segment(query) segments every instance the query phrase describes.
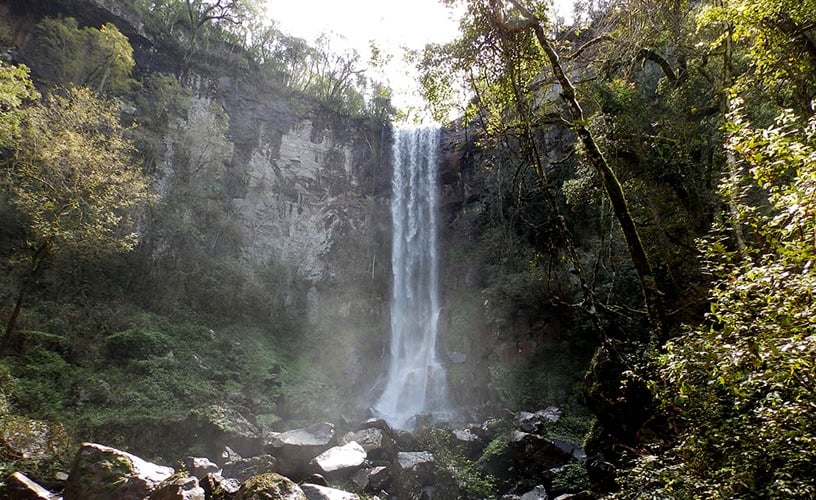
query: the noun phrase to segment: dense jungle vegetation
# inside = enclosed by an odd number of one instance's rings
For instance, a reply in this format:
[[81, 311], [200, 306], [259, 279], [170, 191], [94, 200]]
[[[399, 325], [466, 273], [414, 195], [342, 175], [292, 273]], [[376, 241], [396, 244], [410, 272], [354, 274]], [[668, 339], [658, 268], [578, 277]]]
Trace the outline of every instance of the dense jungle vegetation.
[[[469, 167], [478, 171], [480, 214], [477, 241], [487, 275], [475, 300], [489, 311], [563, 309], [577, 322], [575, 343], [591, 343], [595, 353], [583, 381], [581, 400], [595, 419], [586, 437], [587, 476], [596, 495], [617, 498], [816, 498], [816, 313], [813, 309], [816, 248], [816, 0], [590, 0], [579, 2], [572, 23], [555, 20], [549, 2], [525, 0], [440, 0], [463, 9], [459, 39], [412, 55], [420, 70], [423, 93], [437, 118], [458, 117], [450, 126], [468, 132]], [[180, 82], [200, 72], [245, 72], [293, 94], [363, 120], [385, 121], [398, 117], [384, 85], [371, 79], [358, 53], [331, 53], [329, 37], [312, 46], [262, 21], [260, 0], [120, 0], [139, 17], [162, 60], [160, 71], [138, 72], [131, 41], [114, 25], [85, 26], [58, 12], [37, 21], [29, 59], [41, 61], [35, 79], [15, 55], [0, 62], [0, 245], [4, 274], [0, 281], [4, 331], [0, 355], [0, 424], [5, 436], [47, 431], [48, 461], [12, 455], [0, 440], [0, 475], [22, 468], [41, 478], [63, 468], [75, 438], [107, 440], [116, 446], [135, 425], [147, 435], [169, 422], [185, 422], [199, 430], [230, 406], [248, 408], [262, 426], [316, 410], [311, 394], [327, 384], [327, 375], [300, 359], [292, 347], [304, 328], [303, 285], [287, 265], [272, 258], [263, 269], [247, 270], [227, 244], [232, 232], [225, 161], [228, 117], [213, 100], [212, 121], [196, 130], [183, 126], [193, 92]], [[500, 388], [499, 403], [550, 404], [537, 379], [540, 361], [520, 371], [527, 384]], [[157, 182], [155, 175], [170, 143], [177, 176]], [[0, 47], [13, 54], [15, 41], [12, 27], [0, 20]]]
[[[585, 382], [587, 404], [598, 417], [585, 446], [605, 458], [589, 464], [590, 474], [603, 484], [605, 459], [622, 468], [615, 484], [606, 483], [617, 497], [682, 498], [808, 498], [816, 494], [813, 411], [816, 368], [813, 305], [815, 111], [816, 103], [816, 5], [808, 1], [590, 1], [580, 3], [574, 25], [557, 25], [546, 2], [485, 0], [447, 1], [466, 8], [459, 39], [446, 45], [429, 47], [419, 56], [425, 95], [441, 118], [460, 103], [462, 90], [473, 99], [457, 111], [478, 135], [481, 159], [491, 169], [513, 172], [513, 197], [503, 209], [540, 252], [527, 262], [531, 269], [566, 266], [575, 277], [576, 285], [565, 293], [541, 279], [535, 286], [549, 286], [548, 300], [577, 307], [596, 328], [599, 346]], [[574, 137], [565, 149], [554, 129]]]

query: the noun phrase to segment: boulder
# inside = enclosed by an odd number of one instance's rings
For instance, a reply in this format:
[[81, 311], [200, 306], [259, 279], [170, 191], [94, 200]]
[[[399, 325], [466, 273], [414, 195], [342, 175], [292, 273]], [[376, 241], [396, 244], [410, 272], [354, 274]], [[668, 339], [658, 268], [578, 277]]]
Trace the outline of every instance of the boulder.
[[220, 475], [226, 478], [233, 478], [241, 482], [246, 480], [253, 476], [269, 472], [275, 472], [277, 468], [277, 460], [273, 457], [269, 455], [258, 455], [258, 456], [247, 458], [237, 458], [224, 464], [222, 469]]
[[316, 485], [321, 486], [328, 486], [328, 483], [325, 477], [320, 474], [315, 473], [308, 476], [304, 482], [307, 483]]
[[305, 428], [297, 429], [271, 436], [271, 441], [265, 448], [267, 452], [277, 458], [279, 472], [289, 477], [302, 478], [308, 475], [308, 465], [311, 460], [329, 448], [335, 433], [333, 424], [327, 423], [319, 423]]
[[382, 466], [377, 466], [370, 468], [364, 468], [357, 471], [351, 478], [352, 482], [362, 490], [371, 491], [377, 491], [382, 489], [390, 479], [390, 471], [388, 467]]
[[313, 484], [306, 483], [301, 485], [301, 488], [308, 499], [309, 500], [361, 500], [358, 495], [341, 490]]
[[242, 456], [255, 456], [264, 453], [264, 444], [261, 430], [236, 409], [214, 405], [208, 408], [206, 412], [197, 416], [198, 421], [192, 424], [198, 428], [199, 439], [206, 450], [218, 450], [227, 447]]
[[548, 500], [549, 496], [544, 486], [542, 485], [537, 485], [530, 491], [524, 494], [520, 498], [520, 500]]
[[192, 476], [200, 480], [204, 478], [207, 474], [214, 473], [218, 473], [220, 469], [218, 466], [207, 458], [195, 457], [188, 456], [182, 459], [181, 462], [185, 470]]
[[224, 447], [221, 451], [219, 456], [221, 465], [228, 462], [240, 460], [242, 457], [228, 446], [224, 446]]
[[255, 476], [243, 483], [234, 497], [234, 500], [308, 500], [303, 491], [296, 483], [285, 477], [273, 472], [269, 472]]
[[175, 474], [158, 485], [148, 498], [150, 500], [205, 500], [205, 490], [200, 486], [197, 478], [184, 474]]
[[545, 481], [544, 474], [549, 469], [562, 466], [574, 458], [570, 453], [563, 450], [549, 439], [535, 434], [513, 431], [508, 438], [507, 446], [499, 453], [490, 457], [483, 465], [484, 471], [508, 482], [517, 482], [522, 479], [526, 484], [534, 485]]
[[570, 455], [577, 460], [583, 462], [585, 461], [587, 457], [581, 445], [569, 440], [557, 438], [550, 438], [547, 440], [560, 449], [565, 453]]
[[292, 447], [315, 446], [327, 446], [335, 436], [334, 424], [323, 422], [299, 429], [292, 430], [271, 436], [270, 446], [274, 448], [282, 448], [288, 446]]
[[390, 426], [384, 419], [378, 418], [372, 418], [367, 420], [360, 424], [357, 430], [362, 430], [372, 428], [378, 429], [388, 434], [393, 434], [393, 430]]
[[399, 450], [414, 451], [421, 450], [420, 445], [414, 433], [404, 430], [395, 430], [392, 435], [393, 438], [396, 443]]
[[332, 447], [314, 458], [310, 463], [319, 473], [333, 478], [348, 477], [362, 465], [366, 459], [366, 452], [362, 446], [354, 440], [344, 445]]
[[534, 413], [522, 411], [516, 414], [514, 421], [517, 429], [523, 432], [542, 434], [547, 425], [559, 421], [562, 413], [557, 407], [552, 406], [543, 410], [539, 410]]
[[200, 481], [200, 485], [204, 490], [206, 499], [211, 500], [231, 500], [240, 488], [241, 484], [237, 479], [231, 478], [225, 478], [218, 474], [210, 473]]
[[550, 406], [543, 410], [536, 411], [536, 415], [543, 420], [549, 423], [555, 423], [559, 421], [562, 414], [562, 410], [554, 406]]
[[398, 450], [396, 443], [392, 437], [386, 432], [378, 428], [371, 427], [359, 430], [355, 432], [350, 432], [343, 436], [339, 441], [341, 445], [352, 442], [356, 442], [360, 444], [367, 454], [367, 458], [371, 460], [379, 460], [392, 461], [395, 457]]
[[120, 450], [93, 443], [83, 443], [77, 453], [63, 494], [65, 500], [108, 500], [112, 498], [119, 500], [144, 500], [163, 481], [175, 473], [172, 468], [154, 464]]
[[45, 488], [29, 478], [20, 472], [16, 472], [5, 478], [5, 492], [9, 495], [8, 498], [19, 500], [51, 500], [57, 498], [57, 496]]
[[514, 494], [507, 494], [500, 497], [500, 500], [548, 500], [549, 498], [548, 494], [544, 486], [538, 485], [531, 490], [527, 492], [522, 495]]
[[396, 494], [400, 498], [413, 498], [420, 497], [424, 489], [434, 484], [435, 460], [434, 455], [429, 452], [421, 451], [423, 452], [399, 452], [394, 465], [395, 485]]
[[451, 431], [455, 443], [463, 452], [468, 459], [474, 460], [480, 456], [486, 446], [486, 442], [475, 432], [471, 428], [465, 429], [455, 429]]

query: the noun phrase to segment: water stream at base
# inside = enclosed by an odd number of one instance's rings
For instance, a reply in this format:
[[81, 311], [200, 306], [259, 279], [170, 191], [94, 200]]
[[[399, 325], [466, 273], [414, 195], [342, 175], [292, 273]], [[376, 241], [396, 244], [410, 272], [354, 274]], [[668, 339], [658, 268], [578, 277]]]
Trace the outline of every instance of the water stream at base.
[[374, 407], [374, 411], [392, 426], [405, 429], [413, 427], [413, 419], [419, 415], [429, 415], [443, 419], [449, 410], [449, 403], [445, 370], [438, 358], [436, 347], [440, 309], [439, 305], [437, 243], [438, 194], [437, 171], [440, 132], [438, 128], [425, 127], [421, 128], [402, 128], [395, 130], [391, 212], [393, 225], [392, 248], [392, 282], [390, 360], [385, 389]]

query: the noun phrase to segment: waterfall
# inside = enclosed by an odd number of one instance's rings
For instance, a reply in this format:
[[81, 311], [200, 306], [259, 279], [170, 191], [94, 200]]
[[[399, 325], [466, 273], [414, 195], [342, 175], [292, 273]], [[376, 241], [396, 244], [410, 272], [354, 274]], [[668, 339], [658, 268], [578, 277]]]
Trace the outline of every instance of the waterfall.
[[410, 428], [415, 415], [431, 414], [438, 417], [444, 416], [449, 406], [445, 371], [438, 358], [436, 347], [440, 309], [438, 284], [437, 231], [438, 191], [437, 170], [440, 129], [426, 127], [414, 129], [402, 128], [396, 130], [393, 148], [393, 167], [391, 211], [393, 227], [392, 246], [392, 268], [393, 284], [391, 306], [390, 362], [384, 391], [375, 405], [374, 411], [396, 428]]

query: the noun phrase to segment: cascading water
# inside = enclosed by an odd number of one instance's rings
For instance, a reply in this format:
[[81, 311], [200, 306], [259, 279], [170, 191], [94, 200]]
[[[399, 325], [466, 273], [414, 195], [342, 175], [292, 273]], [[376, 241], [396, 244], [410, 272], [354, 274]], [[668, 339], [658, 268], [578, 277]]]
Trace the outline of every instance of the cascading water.
[[395, 131], [391, 210], [393, 227], [392, 248], [392, 264], [393, 286], [391, 308], [390, 362], [385, 389], [374, 407], [375, 412], [396, 428], [410, 428], [414, 416], [429, 414], [439, 417], [447, 413], [449, 404], [445, 371], [437, 356], [436, 347], [440, 309], [439, 302], [437, 244], [437, 167], [440, 130], [436, 128], [425, 127], [413, 129], [403, 128]]

